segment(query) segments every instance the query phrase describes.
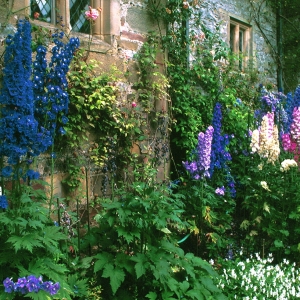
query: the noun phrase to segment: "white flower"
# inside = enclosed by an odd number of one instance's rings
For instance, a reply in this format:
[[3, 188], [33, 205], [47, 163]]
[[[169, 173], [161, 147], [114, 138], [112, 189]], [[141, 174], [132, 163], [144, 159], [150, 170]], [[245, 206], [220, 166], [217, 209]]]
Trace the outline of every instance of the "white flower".
[[265, 181], [261, 181], [260, 183], [262, 187], [263, 188], [268, 191], [271, 191], [268, 186], [267, 182]]
[[289, 169], [293, 167], [297, 167], [297, 162], [295, 160], [291, 159], [285, 159], [285, 160], [281, 162], [281, 166], [280, 171], [285, 172], [289, 170]]

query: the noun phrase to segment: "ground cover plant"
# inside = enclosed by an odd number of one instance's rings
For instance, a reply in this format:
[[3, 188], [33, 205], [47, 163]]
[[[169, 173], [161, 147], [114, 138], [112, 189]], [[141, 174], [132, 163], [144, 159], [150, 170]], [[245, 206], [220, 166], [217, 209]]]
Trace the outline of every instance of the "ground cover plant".
[[[31, 29], [29, 20], [18, 20], [16, 35], [7, 37], [4, 59], [3, 84], [0, 96], [1, 110], [0, 152], [1, 156], [0, 237], [2, 247], [0, 251], [0, 278], [1, 282], [0, 299], [20, 299], [25, 296], [34, 299], [248, 299], [282, 296], [284, 300], [298, 297], [299, 272], [297, 267], [300, 245], [298, 235], [300, 228], [298, 174], [299, 170], [300, 88], [286, 95], [268, 90], [262, 84], [247, 92], [247, 81], [229, 64], [227, 69], [223, 66], [221, 79], [216, 59], [230, 56], [224, 44], [220, 43], [214, 57], [211, 52], [213, 45], [220, 38], [202, 26], [202, 36], [193, 43], [195, 59], [190, 71], [182, 57], [187, 54], [186, 39], [177, 25], [191, 15], [189, 5], [175, 2], [163, 7], [154, 8], [171, 23], [172, 37], [151, 35], [136, 57], [140, 75], [133, 85], [137, 92], [137, 98], [120, 101], [121, 91], [118, 72], [97, 74], [98, 64], [86, 61], [86, 54], [78, 50], [79, 40], [55, 31], [46, 42], [53, 44], [49, 63], [46, 59], [47, 50], [44, 39], [31, 42]], [[63, 182], [70, 195], [65, 199], [56, 198], [53, 182], [59, 156], [65, 149], [63, 170], [68, 173]], [[156, 55], [171, 43], [168, 75], [157, 74]], [[158, 169], [167, 166], [169, 154], [180, 148], [171, 178], [158, 179]], [[101, 192], [91, 200], [88, 183], [94, 170], [101, 172]], [[39, 179], [38, 160], [41, 156], [49, 162], [50, 184]], [[146, 142], [151, 136], [150, 147], [140, 157], [131, 153], [133, 141]], [[173, 107], [156, 109], [156, 103], [162, 99], [169, 101]], [[87, 209], [87, 222], [81, 220], [80, 209], [83, 205]], [[185, 122], [186, 115], [196, 116]], [[237, 77], [240, 83], [239, 89], [235, 87]], [[206, 91], [200, 94], [198, 85]], [[263, 282], [264, 286], [260, 291], [258, 285]], [[176, 14], [178, 6], [183, 13]]]
[[218, 260], [218, 267], [222, 269], [220, 272], [222, 276], [220, 280], [217, 284], [222, 290], [225, 295], [230, 299], [297, 299], [300, 297], [299, 282], [299, 270], [296, 266], [296, 264], [284, 259], [280, 264], [274, 264], [273, 261], [272, 254], [269, 254], [267, 258], [263, 259], [256, 253], [256, 255], [246, 259], [242, 257], [239, 257], [233, 260]]

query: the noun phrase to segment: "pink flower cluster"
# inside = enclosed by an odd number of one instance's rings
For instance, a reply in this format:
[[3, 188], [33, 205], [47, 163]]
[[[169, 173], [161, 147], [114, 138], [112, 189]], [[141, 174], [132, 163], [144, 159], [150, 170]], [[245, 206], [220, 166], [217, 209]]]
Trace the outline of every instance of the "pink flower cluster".
[[299, 166], [300, 148], [300, 107], [295, 107], [293, 111], [293, 120], [291, 126], [290, 133], [286, 133], [281, 135], [282, 145], [284, 150], [294, 154], [294, 159], [298, 164]]
[[291, 125], [291, 129], [290, 129], [293, 140], [297, 143], [298, 147], [300, 144], [300, 107], [295, 107], [293, 111], [293, 121]]
[[99, 11], [101, 11], [101, 9], [95, 9], [90, 6], [89, 5], [89, 10], [85, 12], [85, 16], [87, 20], [94, 21], [99, 17]]

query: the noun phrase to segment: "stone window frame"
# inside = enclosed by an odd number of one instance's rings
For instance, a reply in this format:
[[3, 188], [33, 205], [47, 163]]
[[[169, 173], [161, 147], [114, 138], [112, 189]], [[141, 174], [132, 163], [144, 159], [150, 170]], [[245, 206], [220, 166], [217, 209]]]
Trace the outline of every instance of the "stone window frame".
[[[230, 48], [231, 41], [230, 43], [230, 28], [234, 26], [236, 27], [236, 33], [237, 35], [241, 28], [243, 32], [245, 40], [243, 44], [244, 51], [240, 56], [242, 60], [238, 60], [236, 63], [237, 67], [240, 71], [244, 71], [247, 69], [253, 69], [255, 63], [254, 50], [255, 52], [254, 33], [254, 28], [248, 20], [244, 17], [227, 11], [223, 9], [219, 8], [218, 13], [219, 17], [223, 24], [222, 29], [224, 40]], [[234, 50], [233, 48], [233, 52], [239, 55], [239, 51], [236, 49], [240, 48], [236, 45]], [[236, 41], [238, 46], [239, 44], [237, 41], [239, 38]]]
[[[102, 40], [111, 45], [115, 44], [115, 40], [119, 38], [120, 34], [120, 0], [90, 0], [90, 6], [94, 8], [102, 8], [99, 18], [95, 20], [92, 29], [92, 34], [94, 38]], [[51, 12], [51, 24], [55, 26], [56, 21], [56, 17], [55, 13], [57, 10], [64, 21], [65, 27], [67, 31], [71, 29], [70, 22], [70, 11], [69, 0], [51, 0], [54, 7], [55, 5], [54, 11]], [[24, 6], [28, 8], [28, 14], [31, 15], [30, 8], [30, 4], [31, 0], [24, 0]], [[47, 22], [40, 22], [42, 26], [42, 24]]]
[[233, 54], [234, 54], [238, 57], [237, 63], [239, 70], [243, 71], [250, 66], [250, 58], [253, 57], [253, 40], [252, 27], [251, 25], [240, 20], [235, 17], [229, 16], [228, 35], [228, 44]]

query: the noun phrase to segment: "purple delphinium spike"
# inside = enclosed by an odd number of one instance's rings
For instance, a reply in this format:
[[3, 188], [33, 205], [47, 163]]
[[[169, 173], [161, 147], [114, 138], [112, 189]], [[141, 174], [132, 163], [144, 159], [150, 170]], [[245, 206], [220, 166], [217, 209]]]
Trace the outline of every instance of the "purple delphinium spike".
[[16, 292], [17, 293], [26, 294], [32, 292], [37, 293], [41, 290], [43, 290], [47, 292], [51, 295], [53, 295], [57, 294], [58, 290], [60, 289], [60, 285], [58, 282], [54, 283], [50, 281], [45, 281], [44, 283], [41, 276], [37, 277], [33, 275], [28, 275], [30, 276], [18, 278], [17, 282], [14, 283], [11, 278], [7, 278], [3, 281], [4, 289], [5, 287], [5, 292], [10, 293]]
[[211, 150], [212, 140], [214, 129], [212, 126], [209, 126], [206, 131], [205, 133], [201, 132], [199, 133], [198, 138], [198, 143], [195, 152], [195, 161], [190, 162], [183, 162], [183, 165], [188, 172], [190, 173], [193, 178], [197, 180], [204, 177], [208, 177], [210, 176], [209, 171], [211, 154]]

